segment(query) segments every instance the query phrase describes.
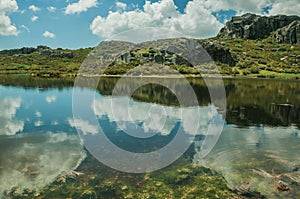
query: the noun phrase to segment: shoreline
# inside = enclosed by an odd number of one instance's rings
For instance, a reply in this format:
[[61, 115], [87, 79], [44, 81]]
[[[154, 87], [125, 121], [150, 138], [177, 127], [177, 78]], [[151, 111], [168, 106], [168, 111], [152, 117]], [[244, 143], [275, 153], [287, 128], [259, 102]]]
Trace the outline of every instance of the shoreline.
[[5, 74], [0, 74], [0, 78], [2, 76], [28, 77], [40, 79], [76, 79], [77, 77], [94, 78], [147, 78], [161, 78], [166, 79], [187, 78], [201, 78], [205, 79], [205, 78], [226, 79], [238, 79], [236, 80], [247, 79], [268, 80], [284, 80], [295, 81], [300, 80], [300, 75], [295, 77], [293, 76], [279, 76], [282, 74], [278, 73], [278, 76], [269, 77], [253, 76], [245, 76], [239, 75], [235, 76], [229, 75], [207, 74], [201, 75], [171, 75], [173, 74], [167, 75], [141, 75], [137, 76], [125, 75], [93, 75], [95, 74], [79, 75], [74, 74], [72, 75], [66, 75], [62, 74], [62, 76], [53, 77], [49, 76], [33, 76], [30, 74], [7, 74], [3, 73]]

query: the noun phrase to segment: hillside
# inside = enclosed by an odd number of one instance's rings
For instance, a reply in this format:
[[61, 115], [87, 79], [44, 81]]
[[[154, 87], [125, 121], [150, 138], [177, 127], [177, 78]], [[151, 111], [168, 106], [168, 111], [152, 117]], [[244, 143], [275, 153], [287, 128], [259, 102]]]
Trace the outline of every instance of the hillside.
[[[268, 17], [251, 14], [246, 14], [241, 16], [233, 17], [219, 33], [216, 37], [208, 39], [200, 40], [192, 39], [198, 43], [201, 44], [215, 62], [221, 74], [226, 75], [243, 76], [293, 78], [300, 78], [300, 17], [296, 16], [289, 16], [281, 15]], [[179, 53], [174, 53], [169, 50], [171, 46], [182, 50], [182, 43], [181, 39], [170, 39], [150, 42], [145, 42], [135, 46], [133, 43], [112, 41], [104, 42], [93, 51], [93, 55], [105, 52], [113, 52], [114, 56], [105, 74], [110, 75], [116, 75], [123, 74], [139, 65], [143, 72], [136, 70], [133, 75], [145, 74], [160, 74], [166, 70], [160, 65], [166, 65], [178, 71], [183, 74], [192, 75], [198, 75], [199, 71], [185, 58], [188, 54], [184, 56]], [[74, 50], [62, 49], [51, 49], [46, 46], [38, 46], [37, 48], [27, 47], [16, 49], [0, 51], [0, 62], [1, 74], [29, 74], [33, 76], [48, 77], [74, 77], [82, 63], [87, 56], [92, 50], [92, 48]], [[201, 74], [212, 74], [216, 73], [216, 69], [208, 65], [201, 65], [200, 70]], [[119, 48], [125, 46], [129, 46], [132, 50], [120, 53]], [[90, 63], [92, 69], [97, 72], [102, 72]]]
[[72, 50], [57, 48], [59, 49], [52, 49], [46, 46], [39, 46], [36, 48], [30, 47], [26, 47], [19, 49], [6, 50], [0, 51], [0, 74], [28, 74], [32, 76], [49, 77], [55, 77], [74, 76], [77, 72], [78, 69], [85, 58], [91, 50], [91, 48]]

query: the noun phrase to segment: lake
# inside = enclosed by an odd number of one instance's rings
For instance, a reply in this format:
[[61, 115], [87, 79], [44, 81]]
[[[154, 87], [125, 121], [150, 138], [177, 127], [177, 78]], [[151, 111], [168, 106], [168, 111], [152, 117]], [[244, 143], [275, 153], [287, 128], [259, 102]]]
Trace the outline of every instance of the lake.
[[[201, 196], [222, 198], [239, 194], [248, 197], [256, 197], [257, 192], [269, 198], [300, 198], [300, 130], [300, 82], [295, 80], [237, 79], [224, 79], [227, 101], [226, 113], [211, 101], [209, 92], [202, 78], [189, 78], [188, 81], [195, 92], [199, 106], [186, 104], [183, 108], [175, 94], [161, 84], [174, 85], [174, 89], [181, 87], [181, 80], [174, 78], [164, 78], [158, 83], [148, 84], [134, 90], [131, 96], [123, 95], [113, 96], [113, 105], [111, 99], [118, 78], [101, 78], [96, 93], [89, 86], [77, 88], [81, 96], [94, 96], [91, 101], [80, 101], [90, 107], [98, 124], [93, 123], [84, 111], [82, 118], [74, 118], [72, 99], [74, 93], [72, 80], [30, 78], [26, 76], [2, 76], [0, 82], [0, 192], [3, 198], [65, 198], [69, 197], [78, 198], [147, 198], [151, 192], [157, 192], [151, 197], [196, 198]], [[183, 155], [166, 162], [171, 164], [158, 163], [158, 167], [151, 166], [121, 156], [115, 158], [114, 153], [98, 136], [99, 132], [97, 125], [101, 126], [101, 130], [111, 142], [126, 151], [145, 154], [163, 148], [174, 140], [177, 134], [183, 133], [180, 139], [185, 139]], [[222, 125], [222, 133], [210, 152], [205, 158], [201, 157], [207, 129], [212, 121], [217, 121], [218, 125]], [[140, 77], [127, 79], [119, 86], [124, 90], [128, 90], [140, 81], [145, 81]], [[281, 191], [277, 188], [280, 184], [288, 187], [288, 191]], [[166, 157], [176, 153], [178, 148], [174, 147]], [[120, 168], [129, 171], [133, 168], [138, 172], [119, 172]], [[181, 117], [184, 112], [189, 113], [185, 121]], [[101, 154], [106, 154], [104, 162], [95, 160], [102, 158]], [[127, 168], [119, 162], [127, 162], [131, 167]], [[143, 173], [143, 166], [150, 171]], [[192, 127], [195, 123], [199, 124], [196, 128]], [[162, 170], [156, 168], [161, 166]]]

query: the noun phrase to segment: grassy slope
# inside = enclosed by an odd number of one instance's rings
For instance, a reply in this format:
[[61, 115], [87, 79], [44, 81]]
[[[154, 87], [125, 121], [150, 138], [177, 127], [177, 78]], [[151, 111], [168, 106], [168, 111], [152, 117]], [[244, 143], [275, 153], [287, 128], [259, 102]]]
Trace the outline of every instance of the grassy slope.
[[234, 74], [242, 76], [274, 77], [289, 78], [300, 78], [300, 45], [298, 44], [293, 45], [289, 44], [278, 44], [271, 37], [263, 40], [228, 39], [212, 39], [216, 42], [222, 43], [229, 48], [233, 56], [237, 58], [238, 62], [235, 67], [228, 68], [228, 66], [223, 66], [223, 72], [229, 71], [229, 74], [233, 75]]
[[0, 74], [29, 74], [33, 76], [51, 77], [66, 76], [74, 76], [83, 61], [88, 54], [92, 50], [89, 48], [84, 49], [72, 50], [55, 50], [54, 52], [58, 54], [64, 52], [72, 52], [74, 57], [70, 58], [65, 57], [63, 58], [55, 58], [44, 55], [41, 55], [37, 52], [20, 56], [20, 57], [16, 56], [0, 55]]
[[[278, 44], [271, 37], [263, 40], [228, 39], [213, 38], [202, 41], [205, 42], [213, 42], [228, 48], [232, 54], [239, 62], [233, 67], [228, 66], [227, 64], [217, 63], [218, 68], [223, 75], [245, 76], [256, 77], [267, 77], [272, 78], [276, 77], [283, 78], [300, 78], [300, 67], [299, 63], [300, 59], [300, 45]], [[57, 77], [74, 76], [85, 58], [92, 49], [88, 48], [87, 49], [69, 50], [56, 50], [55, 53], [68, 52], [73, 52], [74, 58], [54, 58], [41, 55], [37, 52], [19, 57], [16, 56], [0, 55], [0, 74], [29, 74], [33, 76], [50, 77]], [[188, 74], [197, 74], [198, 71], [189, 67], [175, 66], [181, 73]], [[112, 70], [107, 70], [107, 74], [123, 74], [126, 70], [121, 66], [113, 66]], [[204, 67], [202, 71], [208, 71]], [[125, 67], [130, 69], [133, 67]]]

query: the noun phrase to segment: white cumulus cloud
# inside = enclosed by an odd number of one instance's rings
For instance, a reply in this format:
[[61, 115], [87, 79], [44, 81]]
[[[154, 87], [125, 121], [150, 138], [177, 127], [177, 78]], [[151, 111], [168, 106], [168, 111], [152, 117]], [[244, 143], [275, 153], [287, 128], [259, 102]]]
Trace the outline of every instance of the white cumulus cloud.
[[41, 133], [27, 133], [20, 136], [16, 136], [12, 138], [7, 136], [2, 136], [0, 142], [1, 140], [0, 160], [1, 164], [0, 180], [0, 198], [7, 198], [2, 195], [5, 191], [9, 191], [14, 187], [18, 186], [18, 190], [23, 190], [27, 188], [31, 189], [34, 188], [37, 190], [41, 189], [55, 180], [60, 174], [68, 172], [76, 168], [85, 157], [85, 153], [81, 145], [80, 138], [76, 135], [70, 135], [64, 132], [58, 133], [45, 132]]
[[46, 96], [46, 98], [45, 99], [48, 104], [50, 104], [56, 101], [57, 97], [55, 96]]
[[26, 30], [29, 34], [30, 30], [27, 26], [23, 25], [21, 25], [21, 28], [25, 30]]
[[1, 0], [0, 3], [0, 35], [6, 35], [4, 36], [11, 35], [15, 35], [15, 37], [19, 33], [15, 25], [13, 24], [12, 23], [8, 15], [9, 13], [18, 11], [18, 6], [16, 0]]
[[127, 6], [128, 5], [122, 2], [117, 1], [116, 4], [117, 9], [123, 11], [121, 10], [126, 10]]
[[17, 120], [15, 117], [17, 111], [21, 106], [21, 99], [19, 98], [15, 99], [11, 98], [5, 98], [0, 100], [0, 108], [1, 112], [0, 117], [0, 135], [13, 135], [20, 131], [22, 131], [24, 127], [24, 122], [22, 121]]
[[37, 117], [42, 117], [42, 116], [41, 112], [37, 111], [35, 113], [36, 118]]
[[35, 127], [39, 127], [43, 125], [43, 122], [40, 120], [36, 121], [35, 120], [34, 125]]
[[122, 12], [118, 11], [114, 12], [110, 12], [106, 18], [99, 16], [95, 18], [90, 26], [93, 34], [106, 38], [123, 31], [145, 27], [159, 27], [179, 31], [189, 36], [198, 37], [207, 37], [215, 35], [223, 25], [223, 24], [214, 17], [210, 11], [196, 1], [189, 2], [186, 7], [184, 13], [180, 13], [172, 0], [163, 0], [153, 3], [146, 1], [142, 11], [138, 9], [131, 11], [126, 11]]
[[271, 1], [269, 0], [253, 0], [243, 1], [223, 0], [216, 0], [212, 1], [202, 0], [194, 0], [195, 3], [203, 5], [205, 8], [213, 12], [215, 12], [223, 10], [233, 10], [237, 12], [238, 13], [244, 13], [248, 12], [259, 13], [263, 13], [263, 9], [268, 6], [271, 5]]
[[30, 5], [28, 8], [34, 12], [40, 11], [40, 8], [34, 5]]
[[34, 16], [31, 17], [31, 21], [34, 22], [37, 20], [38, 20], [39, 17], [34, 15]]
[[[219, 116], [219, 115], [214, 106], [207, 107], [197, 108], [176, 108], [159, 105], [151, 104], [153, 103], [135, 102], [129, 102], [129, 97], [115, 97], [113, 98], [100, 98], [93, 101], [92, 107], [95, 114], [100, 118], [104, 116], [108, 117], [110, 121], [117, 122], [118, 127], [128, 133], [132, 131], [126, 127], [131, 126], [129, 125], [140, 123], [140, 128], [142, 128], [145, 133], [155, 132], [159, 132], [163, 135], [168, 135], [174, 127], [177, 121], [183, 119], [182, 124], [185, 131], [189, 134], [193, 135], [197, 134], [200, 128], [202, 133], [207, 131], [209, 123], [213, 117]], [[197, 115], [199, 110], [201, 118], [194, 117]], [[197, 125], [199, 129], [195, 128]]]
[[55, 38], [56, 37], [55, 34], [48, 31], [45, 31], [43, 34], [44, 37], [49, 38]]
[[46, 8], [48, 9], [47, 10], [50, 12], [55, 12], [56, 11], [56, 7], [50, 6]]
[[284, 1], [280, 0], [253, 0], [245, 1], [223, 0], [207, 1], [209, 0], [193, 0], [188, 2], [183, 13], [179, 12], [173, 0], [162, 0], [152, 3], [148, 0], [146, 0], [143, 9], [134, 8], [134, 10], [124, 11], [127, 10], [127, 5], [118, 1], [116, 3], [117, 11], [110, 11], [106, 17], [99, 16], [95, 17], [90, 26], [92, 33], [103, 38], [108, 38], [116, 34], [129, 30], [147, 27], [156, 27], [179, 31], [180, 32], [188, 36], [199, 38], [204, 38], [217, 35], [220, 28], [224, 26], [224, 21], [216, 17], [220, 11], [235, 11], [239, 15], [249, 12], [264, 15], [275, 15], [279, 14], [294, 15], [299, 15], [300, 5], [298, 0], [288, 0]]
[[97, 0], [80, 0], [76, 3], [73, 3], [68, 5], [65, 10], [65, 14], [73, 14], [77, 13], [78, 14], [82, 12], [86, 12], [89, 8], [96, 7], [98, 3]]
[[97, 126], [90, 124], [90, 122], [85, 120], [77, 119], [68, 119], [68, 122], [71, 127], [74, 127], [82, 131], [84, 135], [91, 134], [98, 134], [98, 131]]
[[278, 14], [295, 15], [300, 15], [300, 4], [298, 0], [289, 0], [285, 1], [277, 0], [272, 4], [271, 10], [270, 8], [269, 14], [274, 15]]
[[284, 14], [289, 15], [299, 15], [300, 5], [298, 0], [258, 0], [239, 1], [229, 0], [216, 0], [212, 1], [204, 0], [194, 0], [195, 3], [203, 5], [205, 8], [213, 12], [217, 12], [222, 10], [224, 11], [228, 10], [232, 10], [237, 12], [237, 16], [248, 12], [264, 15], [268, 15], [266, 14], [268, 13], [272, 15]]

